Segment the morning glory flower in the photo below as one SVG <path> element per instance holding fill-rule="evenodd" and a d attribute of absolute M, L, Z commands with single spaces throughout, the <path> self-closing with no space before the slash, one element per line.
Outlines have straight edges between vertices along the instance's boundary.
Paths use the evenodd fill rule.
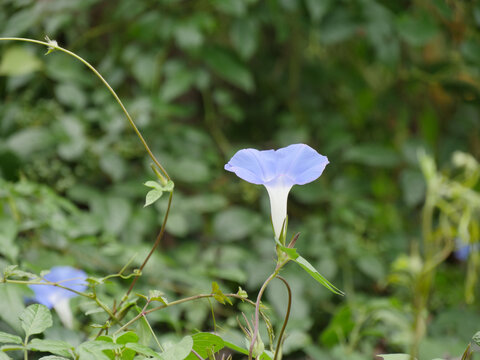
<path fill-rule="evenodd" d="M 33 300 L 48 307 L 49 309 L 54 308 L 62 321 L 66 327 L 71 328 L 73 327 L 73 316 L 69 304 L 69 299 L 78 295 L 71 291 L 52 285 L 28 285 L 33 290 L 35 295 Z M 86 283 L 87 274 L 84 271 L 67 266 L 57 266 L 51 268 L 50 272 L 43 277 L 47 282 L 57 283 L 60 285 L 74 290 L 79 292 L 83 292 L 87 288 Z"/>
<path fill-rule="evenodd" d="M 271 208 L 271 215 L 275 236 L 278 241 L 281 237 L 281 233 L 287 214 L 287 200 L 290 189 L 295 185 L 303 185 L 311 182 L 317 179 L 323 172 L 326 166 L 329 162 L 328 159 L 309 146 L 304 144 L 294 144 L 287 147 L 276 150 L 267 150 L 261 151 L 254 149 L 243 149 L 237 152 L 225 166 L 225 170 L 233 172 L 239 177 L 244 180 L 254 184 L 260 184 L 265 186 L 269 196 Z"/>
<path fill-rule="evenodd" d="M 474 244 L 464 243 L 460 238 L 456 238 L 455 241 L 455 246 L 454 255 L 457 260 L 462 261 L 466 261 L 472 251 L 479 251 L 480 249 L 480 244 L 476 243 Z"/>

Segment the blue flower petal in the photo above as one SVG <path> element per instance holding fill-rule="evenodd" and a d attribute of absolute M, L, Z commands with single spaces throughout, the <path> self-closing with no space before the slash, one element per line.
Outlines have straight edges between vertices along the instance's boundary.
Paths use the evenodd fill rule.
<path fill-rule="evenodd" d="M 309 146 L 304 144 L 294 144 L 276 151 L 277 157 L 277 176 L 283 175 L 290 179 L 294 185 L 304 185 L 317 179 L 323 172 L 326 166 L 329 162 L 326 156 L 321 155 L 315 150 Z"/>
<path fill-rule="evenodd" d="M 225 170 L 233 172 L 239 177 L 251 183 L 264 185 L 268 183 L 274 182 L 281 176 L 286 177 L 282 182 L 294 185 L 302 185 L 315 180 L 323 173 L 325 166 L 329 163 L 327 157 L 321 155 L 309 146 L 304 144 L 295 144 L 275 151 L 271 150 L 259 151 L 255 149 L 244 149 L 237 152 L 225 166 Z"/>
<path fill-rule="evenodd" d="M 52 267 L 49 273 L 44 276 L 45 280 L 56 283 L 80 292 L 85 290 L 87 287 L 85 282 L 87 275 L 84 271 L 67 266 L 59 266 L 57 267 Z M 77 296 L 74 292 L 51 285 L 28 285 L 34 291 L 35 295 L 34 300 L 50 308 L 54 307 L 57 301 L 64 299 L 68 299 Z"/>
<path fill-rule="evenodd" d="M 256 184 L 264 184 L 272 180 L 276 175 L 276 155 L 274 150 L 259 151 L 255 149 L 244 149 L 237 152 L 225 166 L 225 170 L 233 172 L 242 179 L 248 182 Z"/>

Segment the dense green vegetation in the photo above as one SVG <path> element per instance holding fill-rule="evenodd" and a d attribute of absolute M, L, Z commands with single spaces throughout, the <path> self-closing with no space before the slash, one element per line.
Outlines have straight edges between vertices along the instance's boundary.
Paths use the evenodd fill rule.
<path fill-rule="evenodd" d="M 236 293 L 240 285 L 254 301 L 258 290 L 274 266 L 275 251 L 271 230 L 268 196 L 263 186 L 249 184 L 224 171 L 224 165 L 239 148 L 271 149 L 304 142 L 328 157 L 330 162 L 320 180 L 292 190 L 289 202 L 289 236 L 301 232 L 296 247 L 323 275 L 348 294 L 341 298 L 325 289 L 292 263 L 282 273 L 292 287 L 294 298 L 284 349 L 284 359 L 372 359 L 375 353 L 409 352 L 419 345 L 418 359 L 460 357 L 480 325 L 478 275 L 480 256 L 475 250 L 464 261 L 454 257 L 455 241 L 480 242 L 480 167 L 476 159 L 480 159 L 480 4 L 474 1 L 426 0 L 407 1 L 369 0 L 202 0 L 70 1 L 1 0 L 0 4 L 0 37 L 26 37 L 43 41 L 46 35 L 93 64 L 120 96 L 152 150 L 176 184 L 163 242 L 149 261 L 130 298 L 138 302 L 125 317 L 130 320 L 145 303 L 137 294 L 147 294 L 152 289 L 161 290 L 169 301 L 212 291 L 212 281 L 216 281 L 224 293 Z M 79 61 L 57 50 L 45 57 L 46 47 L 20 42 L 0 40 L 0 270 L 9 265 L 37 274 L 56 265 L 72 265 L 98 279 L 97 296 L 110 308 L 123 295 L 156 239 L 166 211 L 168 195 L 145 209 L 146 181 L 156 180 L 151 161 L 117 103 L 99 79 Z M 149 314 L 148 319 L 161 343 L 180 341 L 184 335 L 216 330 L 237 345 L 245 346 L 236 318 L 242 310 L 251 319 L 253 307 L 236 299 L 233 306 L 199 300 Z M 96 334 L 109 316 L 97 310 L 99 304 L 79 297 L 72 300 L 75 322 L 74 330 L 65 330 L 56 317 L 43 338 L 66 341 L 75 346 Z M 32 293 L 25 285 L 0 284 L 0 331 L 24 335 L 18 317 Z M 264 299 L 273 328 L 281 328 L 286 305 L 285 289 L 279 280 L 268 287 Z M 138 322 L 137 332 L 143 345 L 158 349 L 145 323 Z M 102 281 L 103 276 L 117 273 L 128 263 L 124 276 Z M 261 335 L 268 348 L 268 335 L 262 324 Z"/>

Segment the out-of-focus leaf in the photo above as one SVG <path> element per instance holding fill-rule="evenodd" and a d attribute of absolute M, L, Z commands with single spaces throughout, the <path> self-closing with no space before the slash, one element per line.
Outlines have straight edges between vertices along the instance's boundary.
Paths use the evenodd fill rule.
<path fill-rule="evenodd" d="M 73 107 L 77 109 L 84 108 L 87 102 L 87 98 L 85 92 L 77 85 L 73 83 L 64 83 L 56 86 L 55 89 L 55 94 L 57 98 L 62 104 Z"/>
<path fill-rule="evenodd" d="M 383 358 L 385 360 L 407 360 L 411 359 L 411 356 L 407 354 L 402 354 L 398 353 L 400 354 L 380 354 L 376 356 Z"/>
<path fill-rule="evenodd" d="M 205 49 L 202 57 L 212 71 L 225 80 L 237 86 L 247 92 L 253 91 L 254 87 L 254 83 L 253 78 L 249 70 L 230 53 L 220 48 L 209 47 Z"/>
<path fill-rule="evenodd" d="M 14 46 L 16 47 L 11 47 L 5 52 L 1 58 L 0 65 L 0 75 L 15 76 L 28 74 L 41 69 L 42 67 L 42 62 L 34 55 L 24 47 Z"/>
<path fill-rule="evenodd" d="M 350 148 L 345 152 L 344 156 L 345 160 L 371 166 L 389 167 L 393 167 L 399 164 L 400 158 L 398 154 L 393 150 L 387 147 L 379 145 L 358 145 Z"/>
<path fill-rule="evenodd" d="M 246 209 L 238 207 L 232 207 L 215 215 L 213 224 L 214 230 L 217 236 L 226 241 L 234 241 L 239 240 L 255 232 L 257 228 L 261 223 L 261 219 L 254 213 Z"/>
<path fill-rule="evenodd" d="M 424 45 L 432 39 L 438 32 L 438 27 L 435 21 L 431 15 L 425 13 L 420 16 L 416 16 L 408 14 L 402 15 L 398 20 L 397 24 L 397 28 L 399 32 L 401 37 L 409 44 L 415 46 L 420 46 Z"/>
<path fill-rule="evenodd" d="M 47 149 L 54 143 L 54 137 L 47 128 L 37 128 L 33 127 L 31 128 L 27 128 L 15 133 L 9 137 L 6 143 L 9 149 L 10 149 L 16 154 L 21 157 L 27 157 L 34 153 L 38 153 Z"/>
<path fill-rule="evenodd" d="M 21 344 L 23 343 L 22 339 L 18 336 L 11 334 L 3 332 L 0 332 L 0 343 L 6 343 Z"/>
<path fill-rule="evenodd" d="M 239 17 L 245 14 L 247 7 L 247 2 L 244 0 L 213 0 L 211 1 L 213 5 L 217 10 L 229 15 L 237 16 Z"/>
<path fill-rule="evenodd" d="M 170 347 L 160 354 L 162 360 L 184 360 L 190 353 L 193 347 L 193 340 L 191 336 L 186 336 L 178 343 Z"/>
<path fill-rule="evenodd" d="M 417 170 L 407 170 L 402 171 L 400 178 L 400 182 L 402 187 L 403 196 L 404 200 L 407 205 L 412 207 L 418 205 L 423 201 L 425 194 L 425 181 L 421 172 Z"/>
<path fill-rule="evenodd" d="M 19 252 L 19 248 L 15 242 L 18 231 L 18 227 L 16 223 L 13 219 L 7 218 L 0 218 L 0 253 L 9 258 L 13 262 L 15 262 L 17 258 Z"/>
<path fill-rule="evenodd" d="M 258 24 L 254 20 L 250 19 L 240 19 L 233 23 L 230 32 L 230 37 L 233 44 L 236 49 L 243 59 L 248 59 L 252 56 L 256 49 L 258 44 Z"/>

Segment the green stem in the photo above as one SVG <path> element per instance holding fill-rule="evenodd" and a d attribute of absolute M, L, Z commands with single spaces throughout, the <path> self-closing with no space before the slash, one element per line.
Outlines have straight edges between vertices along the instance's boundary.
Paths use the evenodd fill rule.
<path fill-rule="evenodd" d="M 283 262 L 277 265 L 275 270 L 265 281 L 259 291 L 256 302 L 255 307 L 255 316 L 254 331 L 252 335 L 251 343 L 249 348 L 249 352 L 248 359 L 252 360 L 252 355 L 254 346 L 257 339 L 259 327 L 259 321 L 260 305 L 261 299 L 265 290 L 270 282 L 278 275 L 281 269 L 290 259 L 288 259 Z"/>
<path fill-rule="evenodd" d="M 95 301 L 112 319 L 117 320 L 114 313 L 95 295 L 97 294 L 91 294 L 82 292 L 63 286 L 58 282 L 56 283 L 45 280 L 40 282 L 38 281 L 14 280 L 6 279 L 2 282 L 15 284 L 32 285 L 45 285 L 58 287 L 72 292 L 80 296 L 82 296 Z M 75 279 L 68 279 L 67 280 L 63 280 L 60 282 L 67 282 Z"/>
<path fill-rule="evenodd" d="M 156 311 L 169 307 L 187 302 L 205 298 L 214 298 L 217 294 L 199 294 L 193 296 L 178 300 L 167 303 L 169 304 L 164 304 L 148 310 L 144 310 L 121 327 L 117 330 L 116 330 L 114 334 L 117 334 L 127 328 L 135 322 L 144 316 Z M 250 300 L 246 299 L 241 296 L 237 294 L 223 294 L 227 297 L 237 298 L 241 300 L 246 301 L 252 305 L 255 304 Z"/>
<path fill-rule="evenodd" d="M 0 41 L 21 41 L 26 42 L 33 43 L 45 46 L 50 49 L 57 50 L 61 51 L 73 57 L 81 62 L 86 66 L 100 79 L 110 92 L 113 96 L 121 108 L 128 120 L 131 126 L 142 143 L 145 149 L 152 160 L 169 181 L 170 179 L 169 175 L 153 154 L 145 140 L 122 102 L 114 90 L 98 71 L 88 62 L 84 59 L 78 55 L 58 45 L 54 42 L 48 42 L 40 41 L 32 39 L 25 38 L 9 37 L 0 37 Z"/>
<path fill-rule="evenodd" d="M 161 228 L 161 229 L 158 235 L 152 248 L 142 264 L 139 269 L 140 273 L 143 270 L 147 263 L 150 258 L 156 249 L 158 247 L 165 232 L 165 229 L 168 218 L 170 212 L 173 195 L 173 189 L 170 193 L 168 201 L 167 208 Z M 135 277 L 130 286 L 125 296 L 123 297 L 125 298 L 130 294 L 138 279 L 138 277 Z M 121 302 L 119 306 L 122 304 Z"/>
<path fill-rule="evenodd" d="M 277 360 L 278 354 L 282 346 L 282 341 L 283 337 L 289 318 L 291 309 L 292 299 L 292 292 L 290 287 L 287 281 L 282 277 L 278 275 L 277 274 L 277 278 L 281 280 L 285 285 L 287 289 L 288 295 L 288 302 L 286 314 L 284 320 L 283 325 L 279 334 L 277 343 L 277 347 L 276 347 L 273 360 Z"/>
<path fill-rule="evenodd" d="M 27 348 L 29 336 L 27 334 L 24 341 L 24 360 L 28 360 L 28 352 Z"/>

